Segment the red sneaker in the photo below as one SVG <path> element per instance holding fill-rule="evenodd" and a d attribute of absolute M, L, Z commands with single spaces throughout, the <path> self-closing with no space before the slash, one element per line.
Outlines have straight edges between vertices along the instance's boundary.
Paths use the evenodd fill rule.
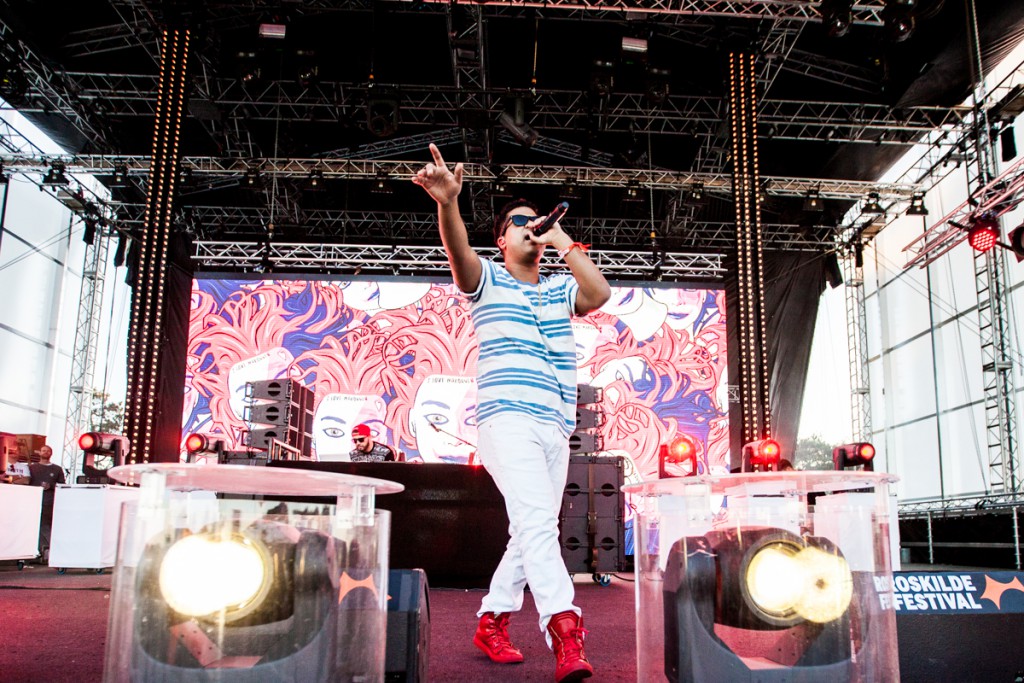
<path fill-rule="evenodd" d="M 503 664 L 522 663 L 524 659 L 521 651 L 512 645 L 508 633 L 509 613 L 492 613 L 488 612 L 481 616 L 473 641 L 476 646 L 486 654 L 492 661 Z"/>
<path fill-rule="evenodd" d="M 552 616 L 548 624 L 547 629 L 552 639 L 552 646 L 556 659 L 555 679 L 557 683 L 569 683 L 579 681 L 592 675 L 594 670 L 587 659 L 583 650 L 583 645 L 586 632 L 582 624 L 582 618 L 573 611 L 565 611 Z"/>

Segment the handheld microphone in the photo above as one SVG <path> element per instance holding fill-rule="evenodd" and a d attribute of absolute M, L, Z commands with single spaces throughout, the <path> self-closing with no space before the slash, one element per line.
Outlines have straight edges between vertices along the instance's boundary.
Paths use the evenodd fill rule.
<path fill-rule="evenodd" d="M 543 234 L 553 227 L 555 223 L 561 219 L 566 213 L 569 207 L 568 202 L 563 201 L 554 208 L 540 225 L 535 228 L 533 232 L 534 236 L 539 236 Z"/>

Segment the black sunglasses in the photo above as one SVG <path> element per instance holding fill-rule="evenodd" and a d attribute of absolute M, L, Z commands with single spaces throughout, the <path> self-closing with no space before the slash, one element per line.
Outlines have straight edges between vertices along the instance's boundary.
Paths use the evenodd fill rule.
<path fill-rule="evenodd" d="M 357 436 L 359 437 L 354 437 L 353 436 L 352 441 L 356 443 L 360 443 L 366 440 L 367 437 Z"/>
<path fill-rule="evenodd" d="M 515 214 L 508 217 L 508 222 L 510 222 L 517 227 L 525 227 L 530 222 L 540 217 L 539 216 L 535 216 L 519 214 Z"/>

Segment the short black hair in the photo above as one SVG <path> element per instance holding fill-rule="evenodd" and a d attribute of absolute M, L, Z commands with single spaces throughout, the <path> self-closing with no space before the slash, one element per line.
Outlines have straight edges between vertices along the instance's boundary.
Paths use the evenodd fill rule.
<path fill-rule="evenodd" d="M 531 209 L 535 213 L 539 213 L 537 206 L 532 202 L 523 198 L 519 198 L 506 203 L 500 210 L 495 219 L 493 227 L 493 237 L 496 245 L 499 238 L 503 235 L 505 226 L 508 216 L 513 210 L 523 207 Z"/>

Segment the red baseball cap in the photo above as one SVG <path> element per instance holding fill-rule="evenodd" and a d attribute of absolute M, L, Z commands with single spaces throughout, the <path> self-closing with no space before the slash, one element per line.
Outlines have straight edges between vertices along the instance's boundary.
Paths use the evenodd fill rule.
<path fill-rule="evenodd" d="M 353 430 L 353 436 L 358 436 L 371 437 L 371 430 L 368 425 L 364 424 L 358 424 Z"/>

